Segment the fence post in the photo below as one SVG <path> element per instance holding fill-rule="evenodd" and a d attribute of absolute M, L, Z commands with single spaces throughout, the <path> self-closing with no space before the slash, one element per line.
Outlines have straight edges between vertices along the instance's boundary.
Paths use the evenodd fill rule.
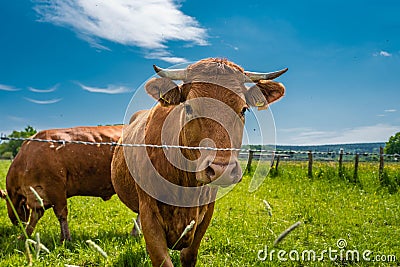
<path fill-rule="evenodd" d="M 277 158 L 275 167 L 275 171 L 278 172 L 278 168 L 280 160 L 280 155 L 278 155 Z"/>
<path fill-rule="evenodd" d="M 359 159 L 359 155 L 360 154 L 356 153 L 355 158 L 354 172 L 354 176 L 353 177 L 354 183 L 357 183 L 358 177 L 358 171 Z"/>
<path fill-rule="evenodd" d="M 274 165 L 275 161 L 275 153 L 277 152 L 272 152 L 272 160 L 270 166 L 271 169 Z"/>
<path fill-rule="evenodd" d="M 383 151 L 383 147 L 380 147 L 380 157 L 379 172 L 379 179 L 381 180 L 383 175 L 384 169 L 384 160 Z"/>
<path fill-rule="evenodd" d="M 339 154 L 339 169 L 338 173 L 339 177 L 342 177 L 343 175 L 343 156 L 344 152 L 343 148 L 341 148 Z"/>
<path fill-rule="evenodd" d="M 308 177 L 311 178 L 313 177 L 312 171 L 313 159 L 312 153 L 311 149 L 308 153 Z"/>
<path fill-rule="evenodd" d="M 248 162 L 246 168 L 246 172 L 249 173 L 251 172 L 251 166 L 253 158 L 254 152 L 253 150 L 249 150 L 249 155 Z"/>

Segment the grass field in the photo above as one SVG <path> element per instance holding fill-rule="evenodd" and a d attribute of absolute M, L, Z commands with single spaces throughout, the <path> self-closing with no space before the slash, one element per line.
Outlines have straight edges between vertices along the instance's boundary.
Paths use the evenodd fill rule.
<path fill-rule="evenodd" d="M 229 194 L 218 200 L 212 222 L 202 242 L 199 253 L 198 266 L 372 266 L 400 266 L 400 193 L 381 184 L 377 177 L 377 164 L 365 163 L 360 164 L 359 181 L 355 183 L 338 177 L 336 167 L 331 163 L 314 163 L 314 179 L 307 178 L 307 163 L 280 162 L 278 175 L 267 177 L 259 189 L 253 193 L 248 192 L 250 176 L 245 176 L 242 182 L 233 189 Z M 49 254 L 41 253 L 39 259 L 34 259 L 34 266 L 63 266 L 67 265 L 90 266 L 150 266 L 150 261 L 146 252 L 144 238 L 133 239 L 129 234 L 133 225 L 133 218 L 137 216 L 129 210 L 115 196 L 110 200 L 105 202 L 98 198 L 76 197 L 69 199 L 69 224 L 73 241 L 59 244 L 59 224 L 52 211 L 48 210 L 39 222 L 35 232 L 40 233 L 41 242 L 50 250 Z M 23 266 L 27 264 L 24 243 L 17 238 L 21 233 L 20 228 L 11 224 L 8 218 L 5 201 L 0 201 L 0 266 Z M 393 181 L 399 181 L 400 173 L 400 166 L 387 164 L 386 168 L 388 177 Z M 277 245 L 273 246 L 274 241 L 286 228 L 299 221 L 301 225 L 291 232 Z M 5 188 L 5 178 L 10 162 L 0 160 L 0 188 Z M 108 254 L 107 260 L 91 249 L 85 241 L 91 239 Z M 179 267 L 179 253 L 171 252 L 174 263 Z M 272 208 L 271 217 L 263 200 L 267 200 Z M 351 172 L 350 165 L 346 166 L 349 177 Z M 317 257 L 313 261 L 313 251 Z M 342 248 L 344 241 L 348 245 Z"/>

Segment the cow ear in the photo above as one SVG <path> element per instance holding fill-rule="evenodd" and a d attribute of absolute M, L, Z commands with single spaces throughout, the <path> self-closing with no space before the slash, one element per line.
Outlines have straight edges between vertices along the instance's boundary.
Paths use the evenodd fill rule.
<path fill-rule="evenodd" d="M 254 85 L 245 93 L 246 101 L 248 105 L 258 107 L 259 110 L 266 109 L 268 108 L 268 105 L 278 100 L 284 96 L 285 91 L 285 87 L 280 83 L 274 81 L 268 80 L 261 80 L 255 85 Z"/>
<path fill-rule="evenodd" d="M 145 88 L 146 92 L 155 99 L 159 101 L 163 106 L 176 105 L 180 103 L 181 95 L 180 89 L 171 79 L 165 78 L 153 78 L 146 83 Z"/>

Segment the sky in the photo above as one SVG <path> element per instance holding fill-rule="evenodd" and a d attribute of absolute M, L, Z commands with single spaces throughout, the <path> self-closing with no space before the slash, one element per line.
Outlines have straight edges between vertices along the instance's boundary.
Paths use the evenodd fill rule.
<path fill-rule="evenodd" d="M 277 143 L 299 145 L 371 142 L 385 142 L 400 129 L 400 3 L 396 0 L 347 0 L 303 1 L 291 0 L 281 1 L 259 0 L 236 1 L 146 0 L 76 0 L 29 0 L 23 1 L 0 1 L 0 133 L 7 134 L 30 125 L 38 130 L 88 125 L 122 124 L 126 110 L 135 92 L 150 77 L 154 75 L 153 64 L 166 68 L 179 63 L 191 62 L 210 57 L 226 58 L 251 71 L 268 72 L 288 67 L 289 71 L 276 80 L 286 85 L 286 96 L 270 107 L 275 122 Z"/>

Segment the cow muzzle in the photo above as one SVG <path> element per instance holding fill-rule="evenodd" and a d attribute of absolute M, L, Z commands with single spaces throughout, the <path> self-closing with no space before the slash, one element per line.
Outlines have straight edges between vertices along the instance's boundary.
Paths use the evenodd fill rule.
<path fill-rule="evenodd" d="M 196 173 L 196 179 L 200 182 L 206 184 L 210 184 L 225 187 L 235 184 L 241 181 L 242 177 L 242 170 L 237 159 L 225 163 L 217 161 L 204 160 L 199 169 L 202 170 Z"/>

